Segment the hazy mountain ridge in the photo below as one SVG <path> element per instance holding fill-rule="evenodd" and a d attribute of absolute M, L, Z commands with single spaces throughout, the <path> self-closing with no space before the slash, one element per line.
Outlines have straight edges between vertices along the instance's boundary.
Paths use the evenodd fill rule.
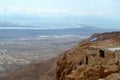
<path fill-rule="evenodd" d="M 0 27 L 24 27 L 22 28 L 27 27 L 34 27 L 36 26 L 32 26 L 27 24 L 15 22 L 11 22 L 7 21 L 9 22 L 0 22 Z"/>

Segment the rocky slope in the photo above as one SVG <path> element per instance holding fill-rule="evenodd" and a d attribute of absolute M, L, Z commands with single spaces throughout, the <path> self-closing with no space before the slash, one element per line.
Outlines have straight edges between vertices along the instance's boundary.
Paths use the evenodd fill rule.
<path fill-rule="evenodd" d="M 120 48 L 120 32 L 110 32 L 112 33 L 108 33 L 96 34 L 92 35 L 90 38 L 82 42 L 76 46 L 72 49 L 63 53 L 59 58 L 57 62 L 56 77 L 56 79 L 54 80 L 119 80 L 120 78 L 120 50 L 116 50 L 112 51 L 108 49 L 111 48 L 117 49 Z M 90 40 L 94 38 L 96 38 L 96 39 L 92 41 Z"/>
<path fill-rule="evenodd" d="M 47 61 L 40 63 L 33 63 L 23 67 L 16 70 L 0 76 L 0 80 L 53 80 L 53 79 L 55 76 L 55 72 L 56 62 L 56 58 L 52 58 L 54 59 L 49 59 L 51 60 Z"/>

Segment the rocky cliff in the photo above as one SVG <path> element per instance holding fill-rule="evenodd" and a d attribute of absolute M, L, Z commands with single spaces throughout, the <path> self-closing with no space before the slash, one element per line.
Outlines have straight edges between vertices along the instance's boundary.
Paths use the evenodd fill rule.
<path fill-rule="evenodd" d="M 93 35 L 88 39 L 83 41 L 79 44 L 70 50 L 63 53 L 59 58 L 57 62 L 56 75 L 56 79 L 54 80 L 116 80 L 120 79 L 120 49 L 119 51 L 120 45 L 120 32 L 112 32 L 110 33 L 95 34 Z M 109 50 L 109 48 L 119 49 L 113 51 Z M 94 38 L 96 38 L 96 39 L 92 41 L 90 40 Z"/>

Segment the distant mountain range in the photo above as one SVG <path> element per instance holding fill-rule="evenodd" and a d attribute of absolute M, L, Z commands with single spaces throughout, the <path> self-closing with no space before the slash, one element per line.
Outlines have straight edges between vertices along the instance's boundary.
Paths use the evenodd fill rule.
<path fill-rule="evenodd" d="M 0 22 L 0 27 L 34 27 L 26 24 L 21 23 L 9 22 Z"/>
<path fill-rule="evenodd" d="M 11 29 L 13 28 L 9 29 L 0 29 L 0 39 L 4 39 L 17 38 L 31 37 L 44 36 L 49 36 L 56 35 L 60 36 L 63 35 L 61 36 L 66 35 L 74 35 L 85 36 L 89 36 L 94 33 L 99 33 L 104 32 L 115 31 L 117 30 L 109 29 L 104 29 L 98 28 L 91 26 L 79 24 L 76 25 L 81 27 L 79 28 L 68 28 L 62 29 L 64 28 L 60 29 L 29 29 L 29 27 L 34 27 L 32 26 L 20 25 L 14 24 L 7 22 L 9 23 L 4 24 L 6 23 L 0 23 L 0 27 L 23 27 L 23 30 L 22 28 L 20 29 Z M 74 27 L 74 25 L 70 25 L 64 24 L 63 25 L 61 24 L 60 26 L 70 26 Z M 24 27 L 28 27 L 28 29 L 24 29 Z M 53 25 L 57 27 L 58 25 L 54 24 L 56 25 Z M 45 26 L 47 26 L 46 24 Z"/>

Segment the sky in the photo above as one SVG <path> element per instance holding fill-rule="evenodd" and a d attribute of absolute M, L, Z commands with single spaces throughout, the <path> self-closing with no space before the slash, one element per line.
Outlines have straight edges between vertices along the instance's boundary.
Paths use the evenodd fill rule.
<path fill-rule="evenodd" d="M 3 22 L 13 22 L 30 23 L 34 23 L 32 24 L 39 23 L 76 23 L 90 25 L 103 28 L 111 28 L 120 29 L 120 0 L 0 0 L 0 21 Z"/>

